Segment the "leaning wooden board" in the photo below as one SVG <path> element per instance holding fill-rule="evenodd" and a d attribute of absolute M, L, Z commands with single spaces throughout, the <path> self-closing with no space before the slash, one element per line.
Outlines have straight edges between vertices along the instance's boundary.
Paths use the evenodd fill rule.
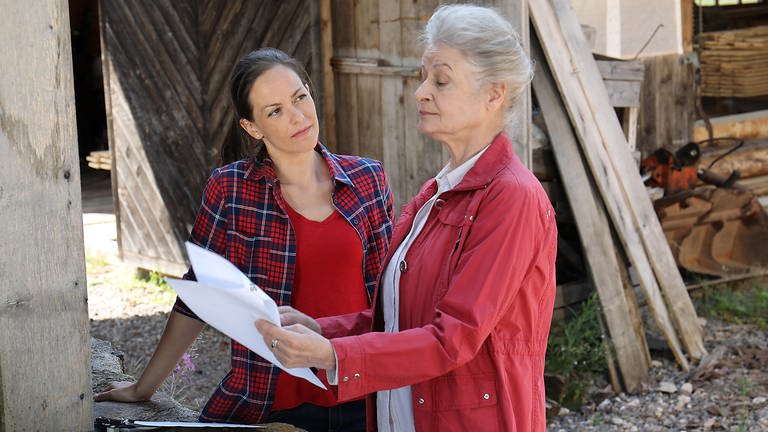
<path fill-rule="evenodd" d="M 556 87 L 537 39 L 531 37 L 531 51 L 537 67 L 533 82 L 533 88 L 546 124 L 554 154 L 569 202 L 578 204 L 571 207 L 576 220 L 590 274 L 600 299 L 609 334 L 615 350 L 615 356 L 626 391 L 633 391 L 647 381 L 650 364 L 650 356 L 641 321 L 636 312 L 637 308 L 634 297 L 625 296 L 623 286 L 629 282 L 623 280 L 608 220 L 599 197 L 590 182 L 588 171 L 582 160 L 580 150 Z"/>
<path fill-rule="evenodd" d="M 688 369 L 688 362 L 680 348 L 680 340 L 691 358 L 698 359 L 705 353 L 701 331 L 696 314 L 644 187 L 622 131 L 608 99 L 607 93 L 574 11 L 568 0 L 555 0 L 549 1 L 529 0 L 529 9 L 543 48 L 559 86 L 568 110 L 610 214 L 639 277 L 649 305 L 681 367 Z M 679 333 L 679 340 L 672 323 Z"/>

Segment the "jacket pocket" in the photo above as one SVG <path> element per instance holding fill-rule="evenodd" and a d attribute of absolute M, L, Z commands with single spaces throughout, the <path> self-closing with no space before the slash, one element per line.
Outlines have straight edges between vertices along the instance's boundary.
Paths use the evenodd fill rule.
<path fill-rule="evenodd" d="M 500 431 L 496 386 L 496 378 L 492 375 L 470 375 L 468 376 L 448 376 L 438 379 L 434 386 L 434 426 L 436 431 Z"/>
<path fill-rule="evenodd" d="M 435 411 L 448 410 L 464 410 L 496 405 L 497 401 L 496 386 L 496 380 L 494 375 L 476 375 L 454 376 L 449 375 L 436 379 L 434 385 L 434 401 L 433 408 Z"/>

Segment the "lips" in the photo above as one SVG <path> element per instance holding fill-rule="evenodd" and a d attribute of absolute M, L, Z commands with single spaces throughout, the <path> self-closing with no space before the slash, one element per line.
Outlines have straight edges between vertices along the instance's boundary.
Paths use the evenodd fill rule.
<path fill-rule="evenodd" d="M 301 137 L 305 135 L 311 130 L 312 126 L 310 125 L 305 128 L 300 130 L 292 135 L 291 134 L 291 138 L 296 138 Z"/>

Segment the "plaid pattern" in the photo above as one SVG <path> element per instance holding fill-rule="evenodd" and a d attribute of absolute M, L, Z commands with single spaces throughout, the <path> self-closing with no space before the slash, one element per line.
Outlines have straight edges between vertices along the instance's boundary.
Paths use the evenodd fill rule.
<path fill-rule="evenodd" d="M 276 175 L 269 159 L 265 158 L 263 164 L 249 158 L 215 169 L 205 188 L 202 203 L 190 237 L 191 242 L 224 256 L 274 299 L 278 305 L 290 305 L 296 258 L 296 239 L 291 227 Z M 316 150 L 321 152 L 329 167 L 334 181 L 333 203 L 336 208 L 356 230 L 361 239 L 364 252 L 364 279 L 370 302 L 392 231 L 392 197 L 381 162 L 358 157 L 331 154 L 319 143 Z M 231 370 L 218 386 L 201 413 L 200 421 L 220 422 L 257 423 L 265 420 L 271 410 L 279 369 L 233 340 L 231 354 Z M 199 320 L 178 297 L 173 310 Z M 195 279 L 191 268 L 184 278 Z"/>

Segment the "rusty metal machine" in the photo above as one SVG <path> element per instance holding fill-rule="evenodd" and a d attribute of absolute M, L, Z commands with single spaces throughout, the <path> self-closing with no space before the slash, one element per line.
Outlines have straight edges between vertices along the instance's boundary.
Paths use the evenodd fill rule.
<path fill-rule="evenodd" d="M 736 170 L 727 178 L 716 177 L 709 170 L 717 161 L 713 161 L 706 169 L 700 168 L 698 162 L 701 154 L 700 143 L 689 143 L 673 153 L 662 148 L 641 162 L 641 170 L 648 186 L 659 187 L 664 190 L 664 196 L 654 201 L 654 207 L 659 218 L 665 235 L 678 265 L 690 272 L 715 276 L 725 276 L 751 272 L 768 268 L 768 216 L 752 192 L 740 187 L 737 182 L 739 174 Z M 734 148 L 722 156 L 719 160 L 739 147 L 739 142 Z"/>

